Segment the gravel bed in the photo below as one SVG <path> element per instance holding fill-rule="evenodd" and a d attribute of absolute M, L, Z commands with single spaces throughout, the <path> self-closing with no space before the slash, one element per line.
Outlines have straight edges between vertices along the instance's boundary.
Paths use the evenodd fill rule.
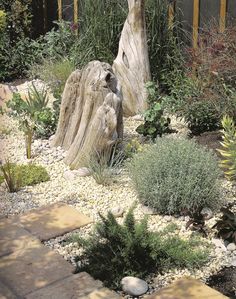
<path fill-rule="evenodd" d="M 60 147 L 54 148 L 50 148 L 50 140 L 34 140 L 32 148 L 33 156 L 31 160 L 27 160 L 25 156 L 24 134 L 17 129 L 18 126 L 15 120 L 5 115 L 0 116 L 0 156 L 1 160 L 10 159 L 11 162 L 20 163 L 35 163 L 44 166 L 47 170 L 50 176 L 50 181 L 36 185 L 32 187 L 25 187 L 16 193 L 8 193 L 4 184 L 0 185 L 0 217 L 23 213 L 34 208 L 61 201 L 67 203 L 90 217 L 95 221 L 99 218 L 98 213 L 106 214 L 110 210 L 115 207 L 121 207 L 125 211 L 135 203 L 137 203 L 134 216 L 138 219 L 142 218 L 147 212 L 141 204 L 138 204 L 138 199 L 135 191 L 133 188 L 126 168 L 122 169 L 114 178 L 113 182 L 108 186 L 97 185 L 92 177 L 68 177 L 69 169 L 64 163 L 63 159 L 66 153 Z M 168 272 L 163 275 L 159 275 L 151 276 L 148 280 L 150 287 L 150 293 L 183 276 L 191 276 L 200 279 L 205 282 L 209 276 L 217 272 L 225 266 L 231 266 L 231 261 L 236 259 L 236 250 L 232 251 L 227 250 L 224 243 L 210 235 L 210 238 L 204 239 L 207 246 L 211 247 L 211 260 L 205 267 L 200 270 L 176 270 Z M 75 243 L 66 244 L 65 241 L 72 233 L 78 233 L 83 236 L 87 236 L 91 231 L 94 225 L 90 225 L 60 237 L 44 242 L 44 244 L 61 254 L 65 259 L 75 264 L 74 259 L 80 252 Z M 186 238 L 192 233 L 184 228 L 189 217 L 180 217 L 153 215 L 149 215 L 149 229 L 156 230 L 164 228 L 171 223 L 175 223 L 178 227 L 175 233 Z M 140 122 L 141 117 L 129 118 L 124 120 L 125 132 L 124 140 L 127 142 L 134 138 L 144 141 L 134 130 Z M 224 196 L 227 201 L 235 201 L 236 187 L 222 178 L 222 184 L 224 191 Z M 179 138 L 188 136 L 188 131 L 185 124 L 173 119 L 172 125 L 178 131 L 174 136 Z M 207 221 L 207 226 L 212 227 L 218 215 Z M 121 217 L 119 221 L 123 221 Z"/>

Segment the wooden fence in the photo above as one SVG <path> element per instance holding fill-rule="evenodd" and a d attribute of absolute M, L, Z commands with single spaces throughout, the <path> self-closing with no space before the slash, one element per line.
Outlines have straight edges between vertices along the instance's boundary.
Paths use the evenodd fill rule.
<path fill-rule="evenodd" d="M 222 33 L 230 20 L 236 20 L 236 0 L 169 0 L 169 25 L 171 25 L 178 14 L 178 18 L 182 23 L 185 30 L 192 32 L 192 41 L 193 47 L 197 47 L 198 37 L 199 32 L 207 23 L 213 19 L 218 23 L 219 29 Z M 47 22 L 49 16 L 48 7 L 49 3 L 50 3 L 51 8 L 53 4 L 57 12 L 57 18 L 60 20 L 64 19 L 78 24 L 79 16 L 79 0 L 43 0 L 44 14 L 44 24 L 45 30 L 49 27 Z M 99 0 L 104 1 L 106 0 Z"/>

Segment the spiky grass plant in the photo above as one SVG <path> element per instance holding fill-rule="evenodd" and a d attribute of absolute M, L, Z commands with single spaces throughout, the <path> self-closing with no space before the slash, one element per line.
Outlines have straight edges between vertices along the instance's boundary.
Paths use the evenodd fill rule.
<path fill-rule="evenodd" d="M 5 164 L 0 163 L 0 172 L 2 173 L 2 177 L 5 182 L 6 185 L 9 192 L 11 193 L 19 191 L 21 183 L 20 175 L 18 172 L 17 175 L 15 173 L 12 166 L 13 165 L 8 159 Z"/>
<path fill-rule="evenodd" d="M 223 136 L 223 140 L 221 143 L 223 149 L 218 149 L 218 150 L 221 155 L 223 159 L 220 162 L 220 167 L 222 168 L 227 179 L 231 180 L 235 180 L 236 178 L 236 129 L 235 124 L 232 118 L 228 116 L 224 116 L 222 120 L 222 125 L 223 129 L 222 132 Z"/>

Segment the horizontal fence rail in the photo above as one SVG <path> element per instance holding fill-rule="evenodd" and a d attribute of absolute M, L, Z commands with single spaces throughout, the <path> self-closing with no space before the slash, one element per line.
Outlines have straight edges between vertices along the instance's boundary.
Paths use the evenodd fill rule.
<path fill-rule="evenodd" d="M 198 36 L 201 29 L 202 28 L 213 19 L 218 23 L 220 33 L 224 31 L 228 24 L 232 20 L 236 20 L 236 0 L 169 0 L 169 25 L 171 28 L 177 15 L 183 25 L 184 29 L 192 33 L 192 45 L 196 48 L 198 44 Z M 58 20 L 65 20 L 75 22 L 73 23 L 78 24 L 79 18 L 79 0 L 54 0 L 55 4 L 55 10 L 57 10 L 57 14 Z M 43 0 L 44 10 L 44 30 L 48 25 L 47 2 L 53 0 Z M 98 0 L 101 1 L 106 1 L 104 0 Z"/>

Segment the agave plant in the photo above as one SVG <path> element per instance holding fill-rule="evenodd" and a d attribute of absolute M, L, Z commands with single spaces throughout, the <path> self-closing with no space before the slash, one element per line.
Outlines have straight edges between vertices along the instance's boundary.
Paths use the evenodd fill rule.
<path fill-rule="evenodd" d="M 227 179 L 231 180 L 235 180 L 236 178 L 236 128 L 234 122 L 232 118 L 228 116 L 224 116 L 222 122 L 223 131 L 222 129 L 223 137 L 223 142 L 221 142 L 223 149 L 218 149 L 219 153 L 221 154 L 223 158 L 220 163 L 220 166 L 223 170 Z"/>
<path fill-rule="evenodd" d="M 225 240 L 229 241 L 230 243 L 232 242 L 236 243 L 236 214 L 233 213 L 230 209 L 226 208 L 222 208 L 221 211 L 223 214 L 219 220 L 217 222 L 212 228 L 216 228 L 218 230 L 217 235 Z"/>

